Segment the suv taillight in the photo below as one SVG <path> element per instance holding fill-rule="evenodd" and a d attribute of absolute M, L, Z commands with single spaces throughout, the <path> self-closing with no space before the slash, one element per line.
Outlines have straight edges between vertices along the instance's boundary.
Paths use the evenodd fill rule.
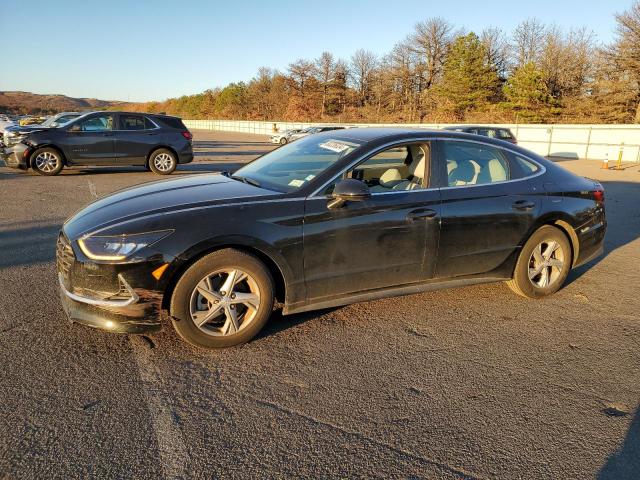
<path fill-rule="evenodd" d="M 183 137 L 190 141 L 192 140 L 193 136 L 189 131 L 182 131 L 181 133 Z"/>
<path fill-rule="evenodd" d="M 601 187 L 593 191 L 592 194 L 595 201 L 599 203 L 604 203 L 605 199 L 605 194 L 604 189 Z"/>

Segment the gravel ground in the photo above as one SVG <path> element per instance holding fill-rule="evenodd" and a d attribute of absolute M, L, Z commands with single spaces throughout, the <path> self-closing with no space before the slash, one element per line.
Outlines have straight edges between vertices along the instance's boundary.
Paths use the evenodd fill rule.
<path fill-rule="evenodd" d="M 637 165 L 620 172 L 599 170 L 594 162 L 568 161 L 561 164 L 577 173 L 601 180 L 606 189 L 609 226 L 605 256 L 571 274 L 569 284 L 550 299 L 535 302 L 515 296 L 502 284 L 476 286 L 388 299 L 274 319 L 259 338 L 243 347 L 211 352 L 195 349 L 179 341 L 171 328 L 150 337 L 114 335 L 69 324 L 59 304 L 54 262 L 55 238 L 63 220 L 95 197 L 122 187 L 158 179 L 138 168 L 70 170 L 51 179 L 0 167 L 0 478 L 74 478 L 92 476 L 120 478 L 305 477 L 447 478 L 640 478 L 640 239 L 640 169 Z M 272 148 L 262 137 L 230 133 L 196 132 L 196 163 L 179 168 L 177 175 L 230 169 Z"/>

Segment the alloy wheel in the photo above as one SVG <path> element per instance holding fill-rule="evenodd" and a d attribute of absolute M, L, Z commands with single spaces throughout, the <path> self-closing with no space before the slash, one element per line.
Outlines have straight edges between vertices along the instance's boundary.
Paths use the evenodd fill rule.
<path fill-rule="evenodd" d="M 564 252 L 559 243 L 553 240 L 546 240 L 539 243 L 534 249 L 530 257 L 529 261 L 528 278 L 535 287 L 542 288 L 546 288 L 554 284 L 560 277 L 564 267 L 565 257 Z"/>
<path fill-rule="evenodd" d="M 255 319 L 260 303 L 260 293 L 257 283 L 253 277 L 243 270 L 237 269 L 224 269 L 207 275 L 197 284 L 191 295 L 190 302 L 190 312 L 192 321 L 200 330 L 209 335 L 218 336 L 232 335 L 246 328 Z"/>
<path fill-rule="evenodd" d="M 156 169 L 162 172 L 167 172 L 171 170 L 173 166 L 174 159 L 167 153 L 160 153 L 155 156 L 153 162 Z"/>
<path fill-rule="evenodd" d="M 60 160 L 56 155 L 48 151 L 46 151 L 38 154 L 35 159 L 35 164 L 37 169 L 41 171 L 46 173 L 50 173 L 56 170 L 59 166 Z"/>

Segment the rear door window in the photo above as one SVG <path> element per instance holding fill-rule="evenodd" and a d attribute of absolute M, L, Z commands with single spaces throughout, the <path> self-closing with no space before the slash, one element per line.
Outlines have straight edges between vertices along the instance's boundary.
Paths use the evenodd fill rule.
<path fill-rule="evenodd" d="M 513 136 L 509 130 L 505 129 L 498 129 L 497 132 L 497 138 L 505 140 L 513 140 Z"/>
<path fill-rule="evenodd" d="M 120 125 L 119 130 L 145 130 L 145 124 L 144 117 L 139 115 L 120 115 L 119 120 Z"/>
<path fill-rule="evenodd" d="M 443 152 L 446 163 L 449 187 L 456 187 L 496 183 L 511 179 L 508 157 L 503 150 L 492 146 L 462 141 L 455 141 L 443 140 Z"/>

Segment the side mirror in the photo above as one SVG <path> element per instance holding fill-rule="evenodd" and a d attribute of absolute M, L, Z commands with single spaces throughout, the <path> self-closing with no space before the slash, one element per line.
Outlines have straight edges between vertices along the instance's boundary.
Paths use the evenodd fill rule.
<path fill-rule="evenodd" d="M 337 183 L 332 193 L 327 206 L 329 209 L 341 207 L 346 201 L 363 201 L 371 197 L 371 193 L 367 185 L 362 181 L 354 179 L 344 179 Z"/>
<path fill-rule="evenodd" d="M 81 131 L 81 129 L 80 125 L 76 124 L 75 124 L 71 126 L 70 126 L 67 131 L 70 132 L 77 132 Z"/>

